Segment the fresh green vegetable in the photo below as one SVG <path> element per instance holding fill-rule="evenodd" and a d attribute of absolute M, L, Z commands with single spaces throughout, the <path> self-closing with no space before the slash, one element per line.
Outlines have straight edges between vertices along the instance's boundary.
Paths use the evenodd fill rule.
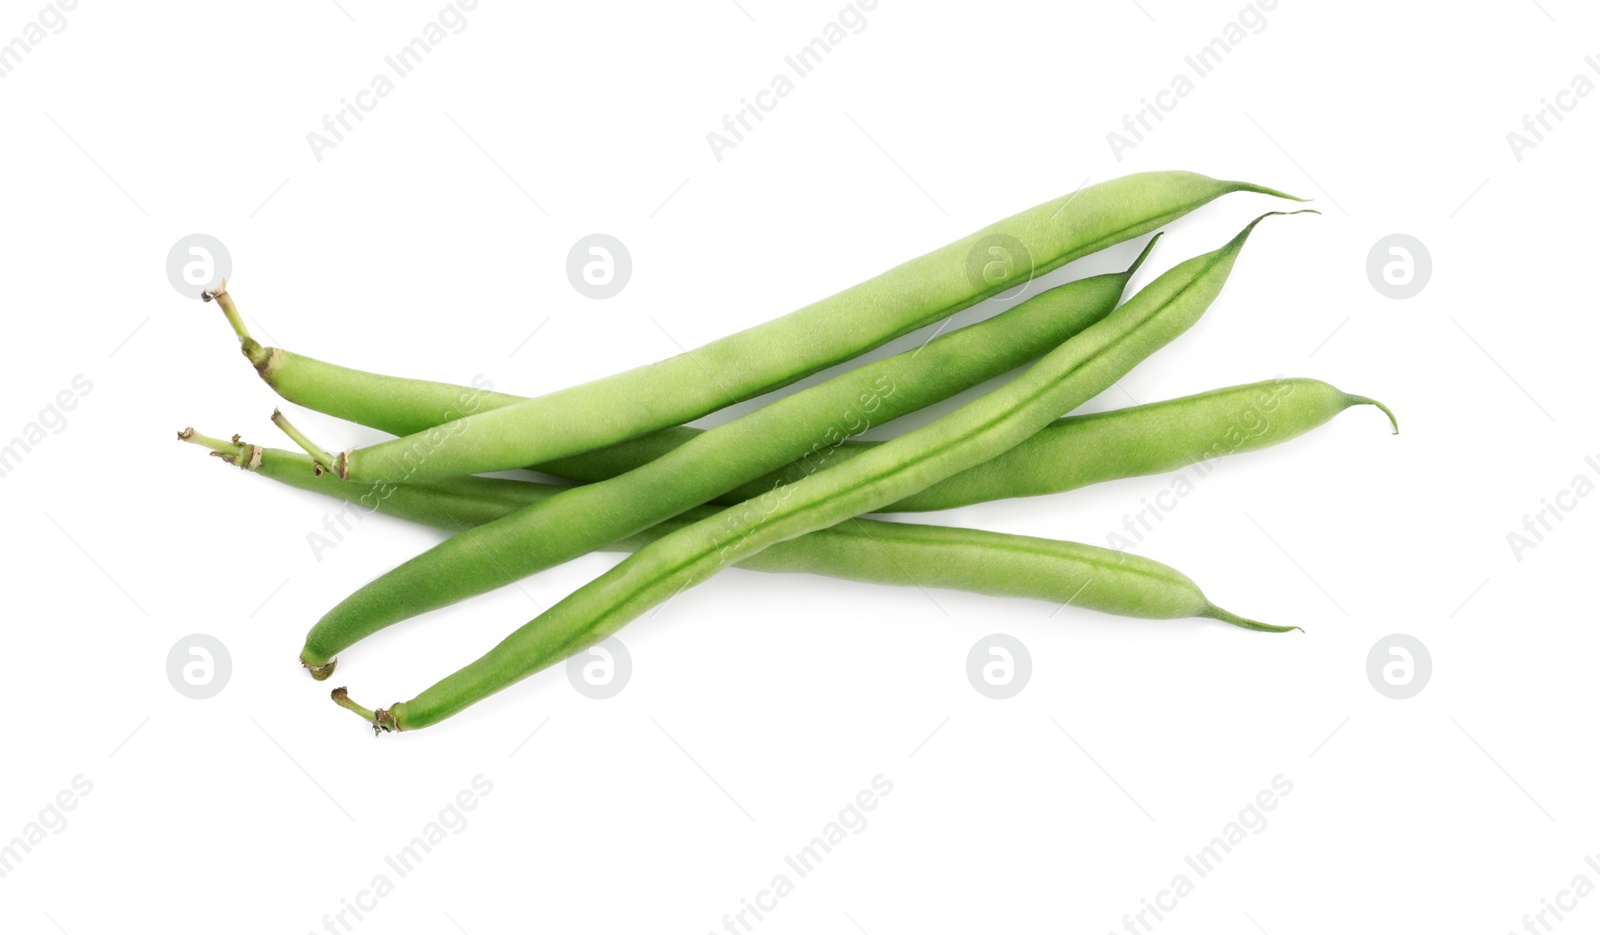
<path fill-rule="evenodd" d="M 301 659 L 314 674 L 327 670 L 338 652 L 388 625 L 505 585 L 650 527 L 752 479 L 798 459 L 824 462 L 829 451 L 848 436 L 948 397 L 1030 361 L 1111 314 L 1127 282 L 1149 251 L 1149 247 L 1128 270 L 1069 283 L 1045 292 L 993 318 L 941 336 L 921 347 L 847 372 L 705 432 L 624 475 L 572 490 L 497 521 L 459 534 L 369 582 L 323 616 L 308 632 Z"/>
<path fill-rule="evenodd" d="M 886 513 L 942 510 L 988 501 L 1063 492 L 1106 481 L 1173 471 L 1192 463 L 1281 444 L 1322 425 L 1350 406 L 1375 405 L 1393 420 L 1386 406 L 1365 397 L 1349 395 L 1326 383 L 1304 377 L 1258 382 L 1115 411 L 1063 417 L 1007 452 L 879 510 Z M 579 457 L 539 466 L 539 471 L 590 483 L 616 476 L 659 457 L 697 436 L 702 429 L 675 427 Z M 828 451 L 826 459 L 795 462 L 712 500 L 724 505 L 741 502 L 796 481 L 820 467 L 834 467 L 882 443 L 848 441 Z"/>
<path fill-rule="evenodd" d="M 642 549 L 510 635 L 487 654 L 414 697 L 391 708 L 369 711 L 344 698 L 344 703 L 382 729 L 415 729 L 431 725 L 603 638 L 662 601 L 771 546 L 885 506 L 1014 447 L 1066 412 L 1095 395 L 1194 324 L 1217 296 L 1257 219 L 1222 249 L 1186 261 L 1155 280 L 1112 315 L 1054 351 L 1013 382 L 929 424 L 860 455 L 834 469 L 814 474 L 784 488 L 785 494 L 771 503 L 747 502 L 668 535 Z"/>
<path fill-rule="evenodd" d="M 1143 557 L 1075 543 L 967 529 L 854 519 L 775 545 L 740 562 L 738 567 L 771 573 L 808 573 L 869 583 L 954 589 L 989 595 L 1036 599 L 1125 616 L 1159 619 L 1203 616 L 1257 630 L 1266 626 L 1237 616 L 1210 603 L 1190 579 L 1173 569 Z M 296 488 L 327 495 L 367 509 L 453 532 L 492 521 L 526 505 L 549 500 L 565 488 L 535 482 L 474 476 L 394 484 L 381 496 L 362 497 L 357 488 L 328 474 L 314 475 L 308 455 L 210 438 L 186 428 L 178 438 L 208 447 L 229 463 Z M 719 512 L 702 505 L 640 533 L 604 546 L 605 551 L 634 551 Z"/>
<path fill-rule="evenodd" d="M 843 361 L 1081 257 L 1151 231 L 1229 192 L 1252 192 L 1291 197 L 1257 185 L 1216 180 L 1184 171 L 1134 174 L 1091 186 L 1025 211 L 800 310 L 657 363 L 511 405 L 485 408 L 441 427 L 344 453 L 337 462 L 340 476 L 363 481 L 410 479 L 511 469 L 592 450 L 687 421 L 779 387 Z M 319 408 L 337 415 L 360 408 L 343 395 L 360 387 L 299 388 Z M 278 383 L 311 376 L 307 366 L 276 369 Z"/>
<path fill-rule="evenodd" d="M 1345 394 L 1320 381 L 1300 378 L 1243 385 L 1127 409 L 1061 418 L 1012 450 L 888 507 L 881 512 L 915 512 L 941 510 L 993 500 L 1064 492 L 1103 481 L 1164 472 L 1222 453 L 1250 451 L 1287 441 L 1327 421 L 1348 406 L 1381 403 Z M 413 434 L 453 420 L 452 415 L 496 408 L 526 399 L 476 386 L 464 386 L 368 373 L 318 361 L 275 348 L 264 351 L 243 333 L 247 353 L 265 354 L 262 375 L 291 402 L 394 434 Z M 654 460 L 701 434 L 705 429 L 675 425 L 590 452 L 537 465 L 530 469 L 557 477 L 589 483 L 609 479 Z M 719 495 L 709 502 L 732 506 L 876 446 L 880 442 L 847 440 Z M 238 318 L 230 297 L 218 295 L 231 320 Z M 1150 439 L 1172 439 L 1171 445 L 1150 445 Z"/>

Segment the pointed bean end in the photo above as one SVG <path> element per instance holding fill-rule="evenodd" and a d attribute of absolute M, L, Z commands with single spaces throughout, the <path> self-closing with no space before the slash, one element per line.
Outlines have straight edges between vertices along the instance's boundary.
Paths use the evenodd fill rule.
<path fill-rule="evenodd" d="M 1359 396 L 1349 396 L 1350 405 L 1370 405 L 1376 407 L 1391 421 L 1392 435 L 1399 435 L 1398 421 L 1396 416 L 1386 405 L 1379 401 L 1371 398 Z"/>
<path fill-rule="evenodd" d="M 1164 232 L 1158 230 L 1147 242 L 1145 246 L 1132 263 L 1124 272 L 1124 277 L 1131 278 L 1137 270 L 1141 267 L 1152 252 L 1158 240 L 1162 237 Z"/>
<path fill-rule="evenodd" d="M 1280 633 L 1293 631 L 1304 632 L 1303 628 L 1296 626 L 1284 626 L 1268 624 L 1242 617 L 1212 604 L 1208 609 L 1202 612 L 1200 616 L 1222 621 L 1241 628 L 1262 632 Z"/>
<path fill-rule="evenodd" d="M 1240 231 L 1238 235 L 1218 252 L 1224 254 L 1241 249 L 1244 243 L 1260 223 L 1269 217 L 1280 216 L 1291 216 L 1301 214 L 1320 214 L 1321 212 L 1314 209 L 1301 209 L 1292 211 L 1272 211 L 1263 213 L 1252 220 Z"/>
<path fill-rule="evenodd" d="M 1310 202 L 1312 199 L 1301 197 L 1275 189 L 1251 183 L 1239 182 L 1232 183 L 1238 190 L 1262 194 L 1302 203 Z"/>

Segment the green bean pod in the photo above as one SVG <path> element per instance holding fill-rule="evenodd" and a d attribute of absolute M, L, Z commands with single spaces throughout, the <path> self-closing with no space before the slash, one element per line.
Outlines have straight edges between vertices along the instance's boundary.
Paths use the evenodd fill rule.
<path fill-rule="evenodd" d="M 995 500 L 1059 493 L 1110 480 L 1168 472 L 1222 455 L 1256 450 L 1293 439 L 1354 405 L 1374 405 L 1395 418 L 1380 402 L 1344 393 L 1321 381 L 1294 378 L 1237 386 L 1111 412 L 1069 416 L 1060 419 L 1014 449 L 881 510 L 886 513 L 936 511 Z M 375 374 L 331 364 L 275 348 L 264 349 L 246 336 L 246 355 L 263 362 L 261 375 L 289 402 L 398 435 L 422 431 L 450 421 L 449 413 L 500 407 L 526 398 L 475 387 Z M 586 483 L 609 479 L 655 459 L 704 432 L 701 428 L 674 426 L 590 452 L 533 466 L 531 470 Z M 806 476 L 808 464 L 792 463 L 713 498 L 711 502 L 730 506 Z M 837 465 L 880 442 L 847 440 L 832 451 L 829 464 Z M 1157 436 L 1174 441 L 1169 445 L 1149 444 Z M 1282 412 L 1275 411 L 1287 395 L 1294 394 Z M 1116 459 L 1099 455 L 1106 450 L 1120 453 Z"/>
<path fill-rule="evenodd" d="M 944 510 L 994 500 L 1059 493 L 1110 480 L 1163 473 L 1228 455 L 1274 446 L 1300 436 L 1354 405 L 1374 405 L 1394 420 L 1388 409 L 1373 399 L 1347 394 L 1324 382 L 1305 378 L 1285 378 L 1237 386 L 1108 412 L 1069 416 L 1059 419 L 1013 449 L 881 509 L 883 513 Z M 540 466 L 538 471 L 585 482 L 604 480 L 659 457 L 696 436 L 700 429 L 679 426 L 585 455 Z M 790 464 L 712 500 L 725 505 L 742 502 L 806 476 L 802 465 Z M 847 441 L 831 455 L 830 468 L 883 443 L 875 441 Z"/>
<path fill-rule="evenodd" d="M 381 729 L 415 729 L 431 725 L 606 637 L 652 607 L 771 546 L 881 508 L 1014 447 L 1054 420 L 1110 386 L 1140 361 L 1190 328 L 1218 295 L 1257 219 L 1223 248 L 1181 263 L 1144 288 L 1113 314 L 1054 351 L 1013 382 L 921 428 L 874 448 L 831 470 L 814 474 L 782 489 L 788 492 L 773 502 L 749 501 L 668 535 L 642 549 L 509 635 L 488 653 L 409 700 L 374 712 L 349 703 Z"/>
<path fill-rule="evenodd" d="M 338 460 L 339 475 L 360 481 L 412 479 L 513 469 L 600 448 L 657 429 L 677 425 L 781 387 L 864 352 L 1100 249 L 1145 234 L 1229 192 L 1251 192 L 1292 197 L 1260 186 L 1174 171 L 1136 174 L 1104 182 L 1036 206 L 797 311 L 660 362 L 514 404 L 480 410 L 435 429 L 345 452 Z"/>
<path fill-rule="evenodd" d="M 1165 565 L 1140 556 L 1077 543 L 967 529 L 876 520 L 852 520 L 775 545 L 740 562 L 738 568 L 773 573 L 807 573 L 874 584 L 945 588 L 987 595 L 1035 599 L 1123 616 L 1152 619 L 1207 617 L 1254 629 L 1285 630 L 1241 618 L 1210 603 L 1190 578 Z M 187 429 L 178 438 L 209 447 L 234 465 L 292 487 L 329 496 L 361 508 L 450 531 L 486 523 L 528 504 L 547 500 L 565 489 L 556 485 L 478 476 L 393 484 L 382 496 L 364 497 L 356 488 L 328 474 L 315 475 L 305 454 L 211 439 Z M 718 512 L 714 507 L 702 506 L 605 547 L 605 551 L 632 552 Z"/>
<path fill-rule="evenodd" d="M 307 633 L 301 661 L 315 673 L 326 669 L 339 651 L 384 627 L 507 584 L 650 527 L 794 460 L 815 471 L 828 462 L 836 446 L 849 436 L 942 399 L 1027 363 L 1111 314 L 1127 282 L 1152 248 L 1154 240 L 1127 271 L 1072 282 L 1046 291 L 994 317 L 944 335 L 919 348 L 852 370 L 773 402 L 741 418 L 700 433 L 681 446 L 625 474 L 569 491 L 485 526 L 462 532 L 367 583 L 323 616 Z"/>

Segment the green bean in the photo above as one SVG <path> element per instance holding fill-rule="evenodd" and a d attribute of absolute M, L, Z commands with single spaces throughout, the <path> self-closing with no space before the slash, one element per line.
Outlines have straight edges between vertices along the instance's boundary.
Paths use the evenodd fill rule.
<path fill-rule="evenodd" d="M 488 525 L 461 533 L 369 582 L 323 616 L 309 631 L 301 659 L 314 675 L 328 671 L 337 652 L 388 625 L 504 585 L 647 528 L 798 458 L 815 470 L 844 438 L 947 397 L 1030 361 L 1111 314 L 1127 282 L 1153 247 L 1154 240 L 1127 271 L 1088 278 L 1051 289 L 991 319 L 945 334 L 919 348 L 850 371 L 773 402 L 748 415 L 699 434 L 680 447 L 619 477 L 577 488 Z"/>
<path fill-rule="evenodd" d="M 1276 632 L 1293 628 L 1276 627 L 1241 618 L 1211 603 L 1190 579 L 1169 567 L 1140 556 L 1076 543 L 967 529 L 854 518 L 775 545 L 740 562 L 737 567 L 771 573 L 807 573 L 868 583 L 959 590 L 988 595 L 1036 599 L 1124 616 L 1152 619 L 1207 617 L 1247 628 Z M 451 531 L 488 522 L 521 506 L 549 499 L 565 489 L 555 485 L 507 479 L 470 476 L 433 481 L 395 483 L 386 497 L 368 499 L 329 474 L 312 475 L 310 458 L 304 454 L 210 439 L 187 428 L 178 438 L 209 447 L 230 463 L 293 487 L 334 497 L 370 510 Z M 643 532 L 604 546 L 604 550 L 632 552 L 718 512 L 714 507 L 699 506 Z"/>
<path fill-rule="evenodd" d="M 1257 219 L 1223 248 L 1181 263 L 1144 288 L 1112 315 L 1044 358 L 1012 383 L 831 470 L 814 474 L 786 487 L 787 495 L 775 504 L 745 503 L 668 535 L 642 549 L 517 630 L 483 656 L 409 700 L 375 712 L 347 704 L 383 730 L 415 729 L 431 725 L 610 635 L 651 607 L 774 545 L 883 507 L 1016 446 L 1057 417 L 1105 389 L 1143 359 L 1187 330 L 1214 301 Z M 1117 593 L 1129 598 L 1135 590 L 1122 581 Z"/>
<path fill-rule="evenodd" d="M 465 386 L 377 374 L 336 365 L 279 348 L 262 346 L 250 334 L 225 283 L 217 289 L 204 293 L 206 301 L 216 301 L 239 338 L 243 354 L 254 365 L 260 377 L 284 399 L 297 405 L 400 436 L 421 432 L 484 409 L 502 407 L 527 398 L 492 391 L 487 383 Z"/>
<path fill-rule="evenodd" d="M 987 501 L 1064 492 L 1104 481 L 1165 472 L 1224 453 L 1251 451 L 1293 439 L 1351 406 L 1370 404 L 1393 416 L 1380 402 L 1346 394 L 1320 381 L 1295 378 L 1282 388 L 1274 381 L 1227 388 L 1123 410 L 1063 417 L 1014 449 L 888 507 L 880 512 L 916 512 L 948 509 Z M 448 413 L 494 408 L 524 399 L 476 385 L 465 386 L 369 373 L 319 361 L 276 348 L 265 350 L 244 334 L 247 357 L 253 346 L 264 359 L 263 378 L 289 402 L 398 435 L 416 433 L 450 421 Z M 655 459 L 704 432 L 701 428 L 674 426 L 590 452 L 533 466 L 531 470 L 586 483 L 609 479 Z M 805 475 L 805 464 L 793 463 L 709 500 L 722 505 L 737 504 Z M 830 462 L 836 465 L 880 443 L 848 440 L 834 450 Z M 1275 415 L 1262 408 L 1263 400 L 1297 393 L 1285 412 Z M 1183 443 L 1151 447 L 1146 441 L 1160 436 Z M 225 292 L 218 299 L 234 320 L 238 316 Z M 1100 457 L 1101 451 L 1118 451 L 1118 459 Z"/>
<path fill-rule="evenodd" d="M 1130 408 L 1061 418 L 1013 449 L 880 510 L 885 513 L 941 510 L 995 500 L 1063 492 L 1106 481 L 1168 472 L 1196 462 L 1277 445 L 1306 433 L 1353 405 L 1375 405 L 1393 420 L 1393 414 L 1378 401 L 1345 393 L 1322 381 L 1294 378 L 1252 383 Z M 590 483 L 613 477 L 659 457 L 696 436 L 702 430 L 677 426 L 579 457 L 540 465 L 538 471 Z M 792 463 L 712 500 L 720 504 L 739 503 L 803 478 L 806 466 Z M 831 467 L 842 463 L 882 442 L 847 441 L 832 454 Z"/>
<path fill-rule="evenodd" d="M 1374 404 L 1394 419 L 1382 403 L 1343 393 L 1321 381 L 1299 378 L 1238 386 L 1107 413 L 1070 416 L 1060 419 L 1016 448 L 886 508 L 881 512 L 918 512 L 948 509 L 986 501 L 1064 492 L 1103 481 L 1166 472 L 1218 454 L 1250 451 L 1291 440 L 1353 405 Z M 451 420 L 445 414 L 502 406 L 525 398 L 486 389 L 361 372 L 271 347 L 262 375 L 284 398 L 299 405 L 398 435 L 422 431 Z M 586 483 L 609 479 L 655 459 L 704 432 L 699 428 L 673 425 L 605 448 L 533 466 L 531 470 Z M 805 476 L 805 464 L 793 463 L 710 500 L 729 506 Z M 834 450 L 830 461 L 836 465 L 880 443 L 848 440 Z M 1274 415 L 1261 407 L 1264 400 L 1296 394 L 1285 413 Z M 1140 441 L 1160 436 L 1184 440 L 1182 445 L 1150 447 Z M 1095 455 L 1102 451 L 1118 451 L 1122 456 L 1113 460 Z M 246 336 L 246 346 L 260 348 Z"/>
<path fill-rule="evenodd" d="M 654 430 L 682 423 L 794 382 L 1107 246 L 1147 233 L 1231 191 L 1291 197 L 1253 184 L 1219 181 L 1184 171 L 1136 174 L 1098 184 L 1027 210 L 805 308 L 661 362 L 515 404 L 484 409 L 438 428 L 344 453 L 337 464 L 341 477 L 367 481 L 455 475 L 517 468 L 603 447 Z"/>

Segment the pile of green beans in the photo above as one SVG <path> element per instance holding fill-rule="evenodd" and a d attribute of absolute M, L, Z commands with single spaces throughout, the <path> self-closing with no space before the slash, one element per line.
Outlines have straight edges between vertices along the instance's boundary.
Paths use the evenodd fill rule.
<path fill-rule="evenodd" d="M 868 363 L 707 430 L 683 423 L 797 381 L 1105 247 L 1141 236 L 1230 192 L 1291 197 L 1261 186 L 1164 171 L 1115 179 L 1037 206 L 813 305 L 663 362 L 537 397 L 365 372 L 256 343 L 225 286 L 204 295 L 218 303 L 257 372 L 285 401 L 401 436 L 392 441 L 330 455 L 276 411 L 273 420 L 305 454 L 182 432 L 178 436 L 253 474 L 445 531 L 449 537 L 355 591 L 309 629 L 300 660 L 320 680 L 332 672 L 339 653 L 385 626 L 496 588 L 592 551 L 631 552 L 620 563 L 519 628 L 482 657 L 409 700 L 373 711 L 337 688 L 333 699 L 381 731 L 417 729 L 435 723 L 603 639 L 660 602 L 731 567 L 1046 600 L 1134 618 L 1204 617 L 1267 633 L 1300 628 L 1256 622 L 1217 607 L 1181 572 L 1149 559 L 1095 546 L 975 530 L 864 518 L 865 514 L 941 510 L 1004 498 L 1046 495 L 1280 444 L 1323 424 L 1350 406 L 1382 404 L 1307 378 L 1280 378 L 1112 412 L 1066 416 L 1192 326 L 1219 296 L 1246 242 L 1264 213 L 1221 248 L 1179 263 L 1117 305 L 1155 241 L 1125 271 L 1069 282 L 903 354 Z M 922 427 L 873 443 L 851 437 L 1028 364 L 1013 380 Z M 478 475 L 523 468 L 573 483 Z"/>

